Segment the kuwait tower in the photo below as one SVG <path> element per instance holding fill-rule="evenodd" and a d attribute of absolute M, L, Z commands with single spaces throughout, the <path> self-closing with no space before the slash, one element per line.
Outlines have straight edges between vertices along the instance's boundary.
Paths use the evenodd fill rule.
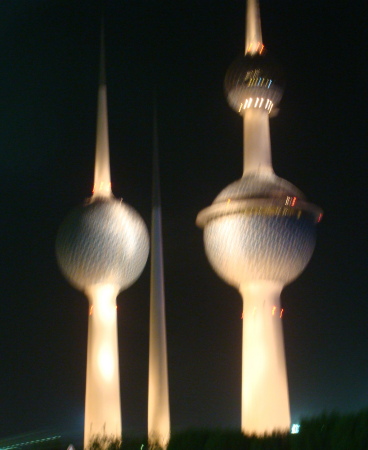
<path fill-rule="evenodd" d="M 98 95 L 98 110 L 95 167 L 93 195 L 66 217 L 59 230 L 56 242 L 56 252 L 58 263 L 63 274 L 72 285 L 85 293 L 89 301 L 86 389 L 85 410 L 84 445 L 85 447 L 93 436 L 102 434 L 121 438 L 121 417 L 116 298 L 118 293 L 130 286 L 140 275 L 147 261 L 149 249 L 148 231 L 140 215 L 130 206 L 114 197 L 111 190 L 108 135 L 107 102 L 104 62 L 104 46 L 102 41 L 101 46 L 100 80 Z"/>
<path fill-rule="evenodd" d="M 149 351 L 148 409 L 148 437 L 150 445 L 154 448 L 155 444 L 159 444 L 162 448 L 166 448 L 170 435 L 170 420 L 167 353 L 165 307 L 164 276 L 161 213 L 158 152 L 157 116 L 155 107 L 154 122 L 153 177 L 152 190 L 151 251 L 150 310 Z"/>
<path fill-rule="evenodd" d="M 281 318 L 283 311 L 280 304 L 280 294 L 284 286 L 296 279 L 308 264 L 315 246 L 315 228 L 322 216 L 320 208 L 308 202 L 300 190 L 287 181 L 275 175 L 272 167 L 269 122 L 269 116 L 275 109 L 282 95 L 282 81 L 279 70 L 266 53 L 262 40 L 258 2 L 254 0 L 248 0 L 246 19 L 246 40 L 245 53 L 230 66 L 225 78 L 225 90 L 228 102 L 233 109 L 243 117 L 244 133 L 244 162 L 242 178 L 230 184 L 216 197 L 213 203 L 198 214 L 197 225 L 204 229 L 204 243 L 207 256 L 213 268 L 220 277 L 240 291 L 243 301 L 241 424 L 242 432 L 260 434 L 289 430 L 290 414 Z"/>

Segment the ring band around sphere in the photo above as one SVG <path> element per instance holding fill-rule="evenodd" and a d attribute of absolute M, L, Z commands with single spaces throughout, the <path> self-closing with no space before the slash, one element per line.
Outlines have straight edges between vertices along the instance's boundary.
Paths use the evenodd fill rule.
<path fill-rule="evenodd" d="M 215 203 L 201 211 L 197 218 L 197 225 L 204 228 L 204 239 L 206 254 L 212 266 L 219 276 L 237 288 L 243 283 L 261 280 L 273 281 L 285 285 L 297 278 L 307 265 L 313 253 L 315 242 L 315 225 L 322 211 L 316 206 L 294 197 L 285 198 L 257 199 L 236 200 L 222 203 Z"/>

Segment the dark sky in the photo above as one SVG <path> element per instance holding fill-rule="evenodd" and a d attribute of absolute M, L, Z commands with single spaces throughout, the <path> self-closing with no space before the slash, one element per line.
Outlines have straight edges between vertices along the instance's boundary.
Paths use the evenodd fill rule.
<path fill-rule="evenodd" d="M 177 2 L 108 0 L 106 7 L 106 45 L 110 143 L 113 192 L 139 211 L 149 226 L 150 218 L 153 90 L 156 85 L 158 103 L 171 417 L 173 430 L 190 426 L 240 427 L 241 333 L 241 295 L 215 275 L 205 257 L 201 231 L 194 226 L 197 213 L 211 202 L 220 191 L 242 174 L 242 120 L 226 104 L 222 84 L 227 67 L 243 50 L 245 1 L 191 0 Z M 70 209 L 90 196 L 93 179 L 100 26 L 100 3 L 86 0 L 2 0 L 0 4 L 0 112 L 1 192 L 0 437 L 46 428 L 83 430 L 88 303 L 84 295 L 70 287 L 59 272 L 53 251 L 58 227 Z M 334 409 L 349 411 L 368 406 L 367 216 L 366 61 L 361 36 L 363 11 L 359 11 L 359 2 L 307 2 L 263 0 L 261 4 L 263 38 L 268 50 L 284 68 L 287 82 L 278 117 L 270 121 L 274 172 L 293 183 L 325 211 L 313 258 L 304 273 L 282 292 L 283 317 L 292 419 Z M 137 282 L 118 297 L 118 309 L 123 429 L 145 433 L 147 411 L 149 264 Z"/>

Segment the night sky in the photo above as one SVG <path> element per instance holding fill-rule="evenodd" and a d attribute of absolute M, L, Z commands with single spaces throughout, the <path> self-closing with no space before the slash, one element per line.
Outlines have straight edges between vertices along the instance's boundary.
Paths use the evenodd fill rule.
<path fill-rule="evenodd" d="M 134 207 L 150 225 L 153 91 L 157 92 L 158 123 L 161 178 L 171 419 L 173 430 L 191 426 L 240 427 L 241 354 L 241 301 L 239 293 L 216 276 L 203 253 L 202 231 L 195 226 L 196 213 L 210 204 L 219 192 L 242 174 L 242 119 L 228 107 L 223 92 L 223 80 L 228 65 L 243 52 L 245 1 L 193 0 L 170 2 L 154 0 L 107 0 L 105 16 L 107 76 L 112 181 L 114 194 Z M 68 212 L 92 194 L 99 56 L 100 3 L 86 0 L 1 0 L 0 9 L 1 294 L 0 309 L 0 437 L 41 429 L 83 430 L 88 307 L 86 298 L 67 283 L 57 267 L 54 248 L 57 229 Z M 310 201 L 322 207 L 326 216 L 318 227 L 318 238 L 313 258 L 304 273 L 282 292 L 283 319 L 292 420 L 326 410 L 352 411 L 368 406 L 367 213 L 366 69 L 367 65 L 361 42 L 363 15 L 358 2 L 310 2 L 262 0 L 261 5 L 263 39 L 267 49 L 283 67 L 287 83 L 279 115 L 270 121 L 274 171 L 300 188 Z M 149 263 L 138 281 L 118 297 L 118 312 L 123 430 L 144 434 L 147 422 Z"/>

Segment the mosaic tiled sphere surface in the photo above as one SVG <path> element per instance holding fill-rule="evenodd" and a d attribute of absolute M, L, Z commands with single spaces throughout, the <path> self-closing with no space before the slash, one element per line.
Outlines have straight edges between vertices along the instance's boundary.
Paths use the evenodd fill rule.
<path fill-rule="evenodd" d="M 227 282 L 236 287 L 245 282 L 261 280 L 276 281 L 285 285 L 295 279 L 304 270 L 312 255 L 315 244 L 315 228 L 313 218 L 306 216 L 297 217 L 296 215 L 286 216 L 238 213 L 226 216 L 218 217 L 208 222 L 204 229 L 204 239 L 206 254 L 215 271 Z"/>
<path fill-rule="evenodd" d="M 98 283 L 113 284 L 123 290 L 133 283 L 140 275 L 146 263 L 149 250 L 149 239 L 146 225 L 138 213 L 131 207 L 115 199 L 100 199 L 76 208 L 66 217 L 59 230 L 56 242 L 56 252 L 58 263 L 64 275 L 72 285 L 81 291 Z"/>
<path fill-rule="evenodd" d="M 302 200 L 306 199 L 302 192 L 292 184 L 272 173 L 254 173 L 245 176 L 227 186 L 214 200 L 212 212 L 210 207 L 200 213 L 200 225 L 204 227 L 204 239 L 206 254 L 215 271 L 228 283 L 237 287 L 242 283 L 259 280 L 277 281 L 285 285 L 296 279 L 310 261 L 315 245 L 315 216 L 309 211 L 285 206 L 285 200 L 294 196 Z M 236 207 L 231 210 L 231 204 Z"/>

